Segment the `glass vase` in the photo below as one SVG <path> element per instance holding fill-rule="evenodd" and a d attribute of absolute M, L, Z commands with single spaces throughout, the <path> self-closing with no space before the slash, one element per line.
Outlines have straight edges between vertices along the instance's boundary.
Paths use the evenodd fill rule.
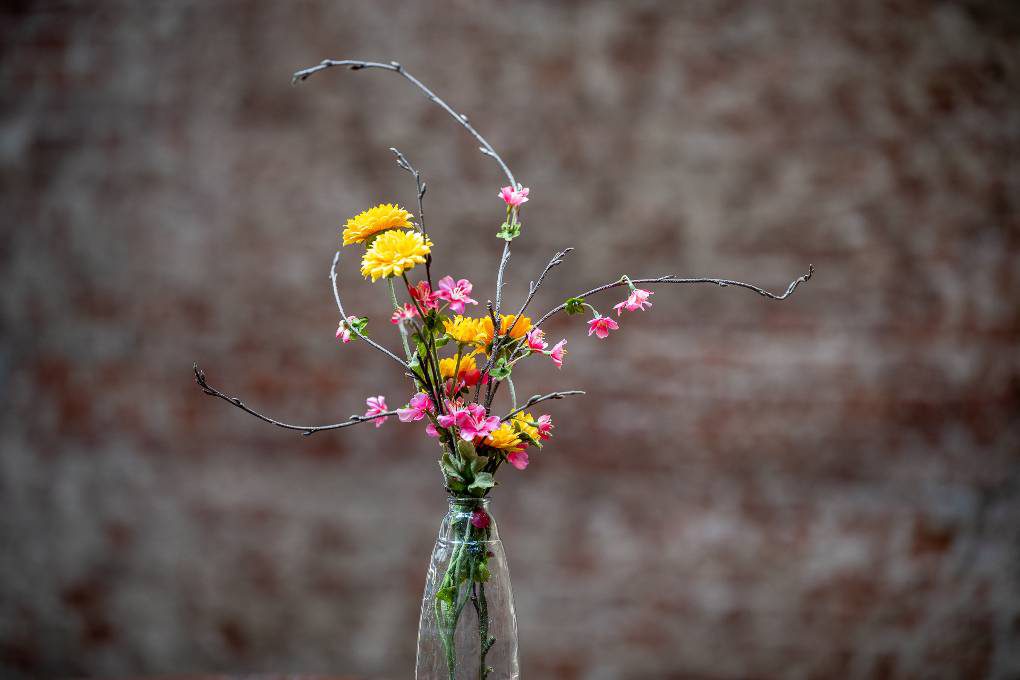
<path fill-rule="evenodd" d="M 450 497 L 448 511 L 441 524 L 429 566 L 422 604 L 417 649 L 416 680 L 517 680 L 519 676 L 517 631 L 513 597 L 506 559 L 494 519 L 489 510 L 489 499 Z"/>

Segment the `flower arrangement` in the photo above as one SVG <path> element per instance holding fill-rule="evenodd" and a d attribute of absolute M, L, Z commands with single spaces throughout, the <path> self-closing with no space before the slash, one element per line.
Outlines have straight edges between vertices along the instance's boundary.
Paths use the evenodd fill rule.
<path fill-rule="evenodd" d="M 535 319 L 526 315 L 549 272 L 562 263 L 572 248 L 556 252 L 530 286 L 524 301 L 509 314 L 501 292 L 513 241 L 523 234 L 522 209 L 529 200 L 530 189 L 517 181 L 504 161 L 468 121 L 397 63 L 328 60 L 294 74 L 295 83 L 330 67 L 388 70 L 402 76 L 448 113 L 479 142 L 481 152 L 497 162 L 509 183 L 492 194 L 504 213 L 496 235 L 502 242 L 502 255 L 496 268 L 494 300 L 480 304 L 473 282 L 451 274 L 435 279 L 432 271 L 435 243 L 426 230 L 422 204 L 427 189 L 420 172 L 395 148 L 396 163 L 415 180 L 418 206 L 417 215 L 394 203 L 383 203 L 348 218 L 341 231 L 341 248 L 334 254 L 329 275 L 339 316 L 336 339 L 343 344 L 357 340 L 368 344 L 398 365 L 411 384 L 399 408 L 390 408 L 384 395 L 367 397 L 365 413 L 336 424 L 312 426 L 286 424 L 254 411 L 241 401 L 210 386 L 203 371 L 194 365 L 195 380 L 205 393 L 222 399 L 270 424 L 308 434 L 371 422 L 378 429 L 393 415 L 401 422 L 423 426 L 423 433 L 436 442 L 444 487 L 451 496 L 465 501 L 470 512 L 451 529 L 464 537 L 445 563 L 445 572 L 427 601 L 438 627 L 451 680 L 456 677 L 457 659 L 454 636 L 464 605 L 471 599 L 479 616 L 479 679 L 491 673 L 485 656 L 496 640 L 490 633 L 484 586 L 490 578 L 490 552 L 463 547 L 471 541 L 485 541 L 491 537 L 491 520 L 483 504 L 469 501 L 485 498 L 496 484 L 496 475 L 505 463 L 519 472 L 528 468 L 532 455 L 553 436 L 553 417 L 534 408 L 544 402 L 585 393 L 579 389 L 536 394 L 520 404 L 513 380 L 514 369 L 523 361 L 547 361 L 560 370 L 568 355 L 565 338 L 551 344 L 542 325 L 557 314 L 589 315 L 586 334 L 603 341 L 619 330 L 627 315 L 651 309 L 653 292 L 643 287 L 670 284 L 707 284 L 745 288 L 769 299 L 783 300 L 812 275 L 813 270 L 791 282 L 785 292 L 777 295 L 754 285 L 728 279 L 675 277 L 631 278 L 625 275 L 560 302 Z M 392 307 L 391 324 L 395 326 L 402 347 L 399 355 L 369 336 L 369 318 L 347 313 L 339 291 L 337 267 L 342 252 L 349 249 L 359 254 L 361 276 L 383 285 Z M 591 302 L 606 292 L 620 292 L 611 314 L 604 314 Z M 505 386 L 506 407 L 497 409 L 496 397 Z"/>

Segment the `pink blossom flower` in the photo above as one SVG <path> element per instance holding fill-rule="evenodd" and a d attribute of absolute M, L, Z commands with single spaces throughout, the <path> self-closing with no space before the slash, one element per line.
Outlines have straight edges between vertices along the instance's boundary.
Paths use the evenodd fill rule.
<path fill-rule="evenodd" d="M 600 339 L 604 339 L 608 337 L 609 331 L 619 329 L 618 323 L 610 318 L 598 315 L 588 322 L 588 337 L 594 334 Z"/>
<path fill-rule="evenodd" d="M 427 436 L 435 438 L 439 437 L 438 431 L 433 423 L 429 422 L 426 426 L 425 431 Z"/>
<path fill-rule="evenodd" d="M 491 520 L 489 515 L 481 508 L 475 508 L 472 512 L 470 520 L 471 524 L 475 527 L 481 529 L 487 528 L 490 524 Z"/>
<path fill-rule="evenodd" d="M 437 419 L 439 425 L 445 428 L 449 428 L 455 426 L 460 429 L 460 436 L 467 441 L 472 441 L 476 438 L 487 436 L 499 426 L 500 420 L 498 416 L 486 416 L 486 409 L 481 404 L 472 404 L 465 406 L 446 401 L 448 414 L 440 415 Z"/>
<path fill-rule="evenodd" d="M 438 282 L 439 291 L 434 294 L 438 299 L 447 301 L 451 310 L 455 313 L 460 314 L 464 314 L 465 304 L 477 304 L 477 301 L 469 297 L 473 287 L 470 281 L 466 279 L 460 279 L 455 282 L 452 276 L 446 276 Z"/>
<path fill-rule="evenodd" d="M 648 299 L 653 292 L 643 289 L 635 288 L 625 300 L 613 306 L 619 317 L 623 310 L 631 311 L 642 310 L 652 307 L 652 303 Z"/>
<path fill-rule="evenodd" d="M 376 397 L 370 397 L 365 400 L 368 407 L 364 417 L 369 417 L 385 413 L 389 410 L 387 406 L 383 394 Z M 378 428 L 388 419 L 388 415 L 374 420 L 375 427 Z"/>
<path fill-rule="evenodd" d="M 512 465 L 519 470 L 523 470 L 529 465 L 529 457 L 527 452 L 523 449 L 512 451 L 507 455 L 507 461 Z"/>
<path fill-rule="evenodd" d="M 440 299 L 438 293 L 433 292 L 427 281 L 420 281 L 417 285 L 408 288 L 409 295 L 416 301 L 423 311 L 427 311 L 438 308 L 440 304 Z"/>
<path fill-rule="evenodd" d="M 396 309 L 391 317 L 391 323 L 397 324 L 404 320 L 409 320 L 417 316 L 417 311 L 413 304 L 409 303 L 405 303 L 403 306 Z"/>
<path fill-rule="evenodd" d="M 350 342 L 352 333 L 350 324 L 358 319 L 358 316 L 348 316 L 346 320 L 341 320 L 336 331 L 336 339 L 340 340 L 345 344 Z"/>
<path fill-rule="evenodd" d="M 486 416 L 486 409 L 481 404 L 470 404 L 465 411 L 459 414 L 457 425 L 460 429 L 461 437 L 468 442 L 480 437 L 485 437 L 499 427 L 501 419 L 497 416 Z"/>
<path fill-rule="evenodd" d="M 544 340 L 544 331 L 538 328 L 534 328 L 526 334 L 526 343 L 529 349 L 533 351 L 542 351 L 546 349 L 548 345 Z"/>
<path fill-rule="evenodd" d="M 405 422 L 419 421 L 423 419 L 428 412 L 434 412 L 434 405 L 431 398 L 425 392 L 420 392 L 411 397 L 408 408 L 397 409 L 397 414 L 400 421 Z"/>
<path fill-rule="evenodd" d="M 503 187 L 498 196 L 504 200 L 508 206 L 517 207 L 528 201 L 529 188 L 519 186 L 515 189 L 510 186 Z"/>
<path fill-rule="evenodd" d="M 568 341 L 564 339 L 554 345 L 552 349 L 548 354 L 554 363 L 558 368 L 562 368 L 564 358 L 567 353 L 565 346 Z"/>
<path fill-rule="evenodd" d="M 551 431 L 553 428 L 551 417 L 547 414 L 540 416 L 537 420 L 537 428 L 539 432 L 539 436 L 543 440 L 551 438 Z"/>
<path fill-rule="evenodd" d="M 444 405 L 448 413 L 437 416 L 438 425 L 444 428 L 450 428 L 456 425 L 458 418 L 462 413 L 466 413 L 466 408 L 461 404 L 446 400 Z"/>

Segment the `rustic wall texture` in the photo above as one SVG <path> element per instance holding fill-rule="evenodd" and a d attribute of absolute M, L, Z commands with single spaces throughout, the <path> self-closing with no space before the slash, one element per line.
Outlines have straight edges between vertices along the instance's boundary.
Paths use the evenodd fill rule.
<path fill-rule="evenodd" d="M 548 330 L 572 349 L 564 370 L 524 369 L 520 391 L 583 388 L 590 396 L 552 404 L 558 435 L 525 472 L 508 471 L 493 501 L 516 583 L 524 678 L 609 680 L 689 678 L 1008 678 L 1020 672 L 1020 12 L 1006 2 L 463 2 L 428 3 L 192 2 L 19 2 L 2 9 L 0 156 L 4 217 L 0 247 L 0 676 L 13 678 L 244 671 L 335 673 L 375 680 L 410 677 L 425 564 L 445 504 L 432 443 L 398 421 L 305 438 L 267 426 L 197 391 L 189 371 L 197 359 L 215 384 L 288 421 L 330 422 L 362 410 L 369 394 L 402 403 L 407 387 L 383 356 L 333 339 L 337 319 L 326 277 L 341 221 L 377 201 L 413 202 L 413 187 L 386 150 L 396 145 L 425 172 L 437 272 L 470 277 L 491 297 L 500 217 L 498 168 L 439 110 L 391 73 L 334 71 L 292 88 L 289 73 L 327 56 L 399 60 L 468 115 L 533 191 L 510 268 L 514 301 L 553 250 L 572 244 L 579 249 L 554 275 L 535 310 L 623 273 L 728 276 L 780 290 L 814 262 L 817 276 L 785 303 L 717 287 L 657 289 L 652 311 L 634 315 L 605 343 L 585 337 L 583 322 L 563 318 Z M 352 257 L 342 265 L 348 299 L 391 345 L 384 295 L 360 279 Z"/>

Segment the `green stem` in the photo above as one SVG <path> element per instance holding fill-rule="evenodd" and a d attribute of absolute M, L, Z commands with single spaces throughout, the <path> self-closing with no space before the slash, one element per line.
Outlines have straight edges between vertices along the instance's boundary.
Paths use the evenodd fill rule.
<path fill-rule="evenodd" d="M 412 355 L 409 347 L 406 328 L 405 328 L 403 319 L 398 320 L 398 326 L 404 351 L 408 361 L 412 360 Z M 392 302 L 396 310 L 399 310 L 401 307 L 396 297 L 395 288 L 392 277 L 387 279 Z"/>
<path fill-rule="evenodd" d="M 510 376 L 507 376 L 506 381 L 510 393 L 512 404 L 512 410 L 517 409 L 517 401 L 516 392 L 513 381 Z"/>

